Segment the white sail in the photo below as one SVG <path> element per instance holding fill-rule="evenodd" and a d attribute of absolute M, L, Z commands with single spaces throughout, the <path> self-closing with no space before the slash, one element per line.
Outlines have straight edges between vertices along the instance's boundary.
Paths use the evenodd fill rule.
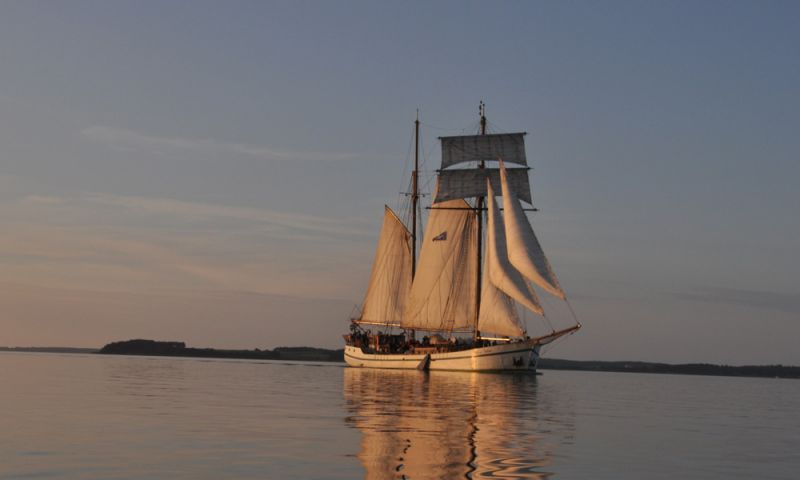
<path fill-rule="evenodd" d="M 503 292 L 533 312 L 539 314 L 544 314 L 537 295 L 520 273 L 510 262 L 507 255 L 507 248 L 505 234 L 503 227 L 503 219 L 496 204 L 494 191 L 491 184 L 487 182 L 487 207 L 488 211 L 487 234 L 486 265 L 491 283 Z M 483 297 L 481 304 L 483 309 Z"/>
<path fill-rule="evenodd" d="M 513 301 L 510 297 L 493 285 L 489 278 L 491 267 L 487 259 L 484 263 L 484 274 L 482 282 L 481 299 L 481 304 L 478 323 L 478 329 L 482 334 L 491 333 L 510 336 L 522 336 L 524 332 Z"/>
<path fill-rule="evenodd" d="M 505 213 L 505 228 L 508 250 L 508 256 L 511 263 L 524 276 L 549 293 L 563 299 L 565 295 L 537 239 L 517 197 L 509 187 L 504 164 L 501 159 L 500 167 L 502 194 Z"/>
<path fill-rule="evenodd" d="M 411 286 L 411 257 L 410 232 L 387 205 L 385 212 L 381 233 L 375 256 L 367 292 L 364 302 L 360 322 L 399 324 Z"/>
<path fill-rule="evenodd" d="M 524 137 L 525 133 L 504 133 L 502 134 L 465 135 L 460 136 L 440 137 L 442 152 L 442 169 L 458 164 L 468 162 L 495 161 L 499 158 L 503 158 L 508 162 L 527 165 L 527 161 L 525 152 Z"/>
<path fill-rule="evenodd" d="M 500 176 L 498 168 L 469 168 L 467 169 L 448 169 L 439 171 L 436 195 L 433 203 L 455 199 L 487 196 L 486 187 L 488 178 L 496 192 L 500 190 Z M 528 168 L 508 168 L 506 172 L 508 184 L 512 192 L 521 200 L 532 203 L 531 192 L 529 182 Z"/>
<path fill-rule="evenodd" d="M 405 328 L 446 331 L 471 329 L 474 323 L 477 280 L 477 224 L 475 215 L 465 200 L 461 199 L 441 203 L 432 208 L 421 249 L 415 277 L 402 323 Z"/>

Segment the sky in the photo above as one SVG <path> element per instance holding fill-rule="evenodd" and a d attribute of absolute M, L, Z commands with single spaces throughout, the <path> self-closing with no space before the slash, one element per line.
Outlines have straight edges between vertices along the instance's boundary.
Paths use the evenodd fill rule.
<path fill-rule="evenodd" d="M 800 6 L 797 2 L 679 1 L 540 2 L 211 2 L 199 1 L 0 2 L 0 346 L 94 346 L 129 338 L 180 340 L 194 346 L 256 349 L 300 344 L 340 349 L 354 307 L 363 300 L 385 204 L 397 206 L 408 180 L 415 111 L 420 111 L 424 170 L 430 176 L 439 160 L 438 136 L 475 132 L 479 100 L 485 101 L 491 131 L 525 131 L 535 207 L 531 222 L 584 328 L 545 353 L 559 358 L 741 364 L 800 364 L 800 254 L 800 196 L 797 185 L 800 169 Z"/>

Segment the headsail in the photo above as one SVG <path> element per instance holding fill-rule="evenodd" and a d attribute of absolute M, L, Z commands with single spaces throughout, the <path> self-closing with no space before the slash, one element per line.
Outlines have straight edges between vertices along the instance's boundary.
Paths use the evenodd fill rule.
<path fill-rule="evenodd" d="M 487 188 L 487 205 L 488 213 L 486 259 L 485 264 L 488 271 L 484 273 L 496 287 L 533 312 L 539 314 L 543 313 L 539 300 L 533 290 L 528 283 L 509 261 L 507 254 L 506 238 L 503 228 L 503 221 L 496 203 L 493 187 L 488 183 Z M 483 308 L 483 295 L 482 297 L 482 310 Z"/>
<path fill-rule="evenodd" d="M 503 203 L 505 214 L 505 228 L 508 247 L 508 256 L 511 263 L 519 272 L 544 290 L 564 300 L 565 295 L 533 231 L 529 221 L 523 210 L 518 198 L 510 189 L 503 160 L 500 160 L 500 169 Z"/>
<path fill-rule="evenodd" d="M 401 324 L 406 328 L 443 331 L 468 330 L 474 326 L 477 279 L 477 224 L 475 215 L 465 200 L 461 199 L 442 203 L 432 208 L 423 241 L 416 273 L 405 312 Z"/>
<path fill-rule="evenodd" d="M 484 262 L 484 273 L 481 292 L 481 305 L 478 322 L 478 330 L 484 333 L 489 332 L 501 335 L 516 336 L 521 336 L 524 332 L 513 301 L 510 297 L 493 285 L 489 278 L 492 268 L 487 257 Z"/>
<path fill-rule="evenodd" d="M 411 258 L 410 233 L 390 208 L 386 206 L 382 229 L 376 252 L 367 292 L 364 302 L 360 321 L 365 322 L 385 324 L 399 324 L 411 286 Z"/>

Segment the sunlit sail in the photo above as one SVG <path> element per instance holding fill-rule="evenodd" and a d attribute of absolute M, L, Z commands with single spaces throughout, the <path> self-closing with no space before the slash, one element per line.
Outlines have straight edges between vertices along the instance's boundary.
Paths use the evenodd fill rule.
<path fill-rule="evenodd" d="M 532 336 L 521 319 L 519 309 L 543 316 L 545 312 L 531 283 L 566 302 L 566 297 L 535 235 L 521 203 L 532 201 L 523 133 L 487 134 L 482 105 L 480 134 L 441 137 L 442 162 L 437 174 L 437 185 L 422 243 L 417 241 L 417 228 L 419 153 L 419 120 L 415 121 L 417 143 L 412 181 L 410 230 L 387 207 L 362 313 L 351 322 L 351 334 L 346 335 L 345 358 L 350 366 L 402 369 L 483 370 L 527 370 L 535 368 L 541 346 L 581 328 L 579 323 L 538 336 Z M 495 200 L 498 194 L 502 197 L 503 213 Z"/>

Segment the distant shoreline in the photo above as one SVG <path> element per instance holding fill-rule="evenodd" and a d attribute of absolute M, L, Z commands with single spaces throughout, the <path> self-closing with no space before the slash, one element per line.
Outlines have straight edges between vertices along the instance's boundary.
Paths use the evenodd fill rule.
<path fill-rule="evenodd" d="M 789 378 L 796 379 L 800 378 L 800 366 L 770 365 L 734 366 L 697 363 L 693 364 L 674 364 L 628 361 L 581 361 L 547 358 L 541 358 L 538 365 L 540 369 L 587 371 L 604 372 L 617 372 L 667 374 L 743 377 L 776 378 Z"/>
<path fill-rule="evenodd" d="M 302 361 L 343 362 L 343 349 L 336 350 L 311 347 L 278 347 L 274 349 L 234 350 L 186 347 L 185 343 L 144 340 L 139 339 L 109 343 L 100 349 L 68 347 L 0 347 L 0 351 L 23 352 L 131 355 L 212 358 Z M 538 369 L 609 372 L 646 373 L 769 378 L 800 378 L 800 367 L 779 365 L 734 366 L 707 364 L 675 364 L 629 361 L 581 361 L 547 358 L 540 358 Z"/>
<path fill-rule="evenodd" d="M 99 349 L 95 348 L 67 347 L 0 347 L 0 352 L 29 352 L 34 353 L 38 352 L 43 353 L 65 353 L 86 354 L 99 353 Z"/>

